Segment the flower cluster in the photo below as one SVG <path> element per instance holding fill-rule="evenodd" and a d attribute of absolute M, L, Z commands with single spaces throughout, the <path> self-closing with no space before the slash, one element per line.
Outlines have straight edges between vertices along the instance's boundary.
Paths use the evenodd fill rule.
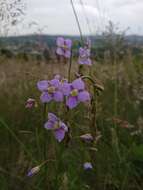
<path fill-rule="evenodd" d="M 57 40 L 56 45 L 57 43 L 57 50 L 56 51 L 57 55 L 58 55 L 62 56 L 66 58 L 70 58 L 71 57 L 71 53 L 72 41 L 69 39 L 65 39 L 62 37 L 58 37 Z"/>
<path fill-rule="evenodd" d="M 68 132 L 68 128 L 65 123 L 62 122 L 56 115 L 52 113 L 48 113 L 48 120 L 45 124 L 44 127 L 48 130 L 52 130 L 56 139 L 60 142 L 64 139 L 66 131 L 67 132 Z"/>
<path fill-rule="evenodd" d="M 89 92 L 85 90 L 85 85 L 82 79 L 80 78 L 79 78 L 75 80 L 71 83 L 67 83 L 69 82 L 65 79 L 61 79 L 59 75 L 57 76 L 56 74 L 55 78 L 49 81 L 47 80 L 43 80 L 38 82 L 37 85 L 38 88 L 42 93 L 40 97 L 42 103 L 47 103 L 53 100 L 57 102 L 63 102 L 65 96 L 66 98 L 66 105 L 71 109 L 75 108 L 80 102 L 83 102 L 90 101 L 90 96 Z"/>
<path fill-rule="evenodd" d="M 91 100 L 91 96 L 87 90 L 84 82 L 81 77 L 81 75 L 77 75 L 78 78 L 77 78 L 71 82 L 70 82 L 66 79 L 61 77 L 60 75 L 56 75 L 52 80 L 42 80 L 37 82 L 37 87 L 38 89 L 41 93 L 40 99 L 43 104 L 45 104 L 44 111 L 44 116 L 45 116 L 47 110 L 46 108 L 46 104 L 52 101 L 64 103 L 69 109 L 73 109 L 81 103 L 89 102 Z M 57 141 L 60 142 L 64 140 L 66 134 L 68 134 L 67 137 L 70 136 L 70 128 L 68 124 L 68 126 L 58 117 L 53 113 L 48 113 L 48 118 L 46 122 L 44 117 L 44 121 L 44 128 L 52 132 L 52 133 Z M 64 37 L 58 37 L 56 43 L 57 47 L 56 50 L 57 58 L 60 58 L 67 61 L 69 59 L 70 59 L 69 74 L 68 78 L 70 78 L 70 72 L 72 61 L 72 40 L 63 38 Z M 87 40 L 84 44 L 84 46 L 79 48 L 79 53 L 78 64 L 81 65 L 92 65 L 92 62 L 90 57 L 91 51 L 91 42 L 88 38 Z M 87 133 L 80 136 L 79 137 L 82 141 L 90 143 L 93 143 L 95 139 L 90 133 Z M 28 172 L 27 176 L 30 177 L 38 173 L 43 165 L 44 164 L 42 164 L 33 168 Z M 26 103 L 25 107 L 30 109 L 37 106 L 35 99 L 29 98 Z M 92 164 L 89 162 L 85 162 L 83 165 L 84 170 L 92 170 L 93 168 Z M 69 118 L 69 113 L 68 116 Z"/>
<path fill-rule="evenodd" d="M 92 60 L 91 62 L 90 56 L 91 52 L 90 54 L 91 50 L 91 44 L 90 40 L 87 40 L 85 43 L 84 47 L 80 47 L 79 50 L 79 54 L 78 63 L 81 65 L 92 65 Z"/>
<path fill-rule="evenodd" d="M 56 54 L 65 58 L 68 58 L 68 60 L 71 56 L 72 41 L 69 39 L 65 39 L 62 37 L 58 37 L 56 43 L 57 45 Z M 81 65 L 92 65 L 92 62 L 90 58 L 91 46 L 91 41 L 88 39 L 87 39 L 84 44 L 84 47 L 80 47 L 79 50 L 79 54 L 78 63 Z"/>

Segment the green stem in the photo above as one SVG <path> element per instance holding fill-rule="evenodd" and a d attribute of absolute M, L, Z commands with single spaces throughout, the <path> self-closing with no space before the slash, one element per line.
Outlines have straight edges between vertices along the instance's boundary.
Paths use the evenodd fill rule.
<path fill-rule="evenodd" d="M 81 41 L 82 44 L 83 42 L 83 37 L 81 28 L 80 24 L 77 13 L 76 14 L 76 10 L 74 5 L 73 0 L 71 0 L 71 3 L 72 7 L 75 17 L 78 27 L 80 35 Z"/>
<path fill-rule="evenodd" d="M 80 77 L 84 80 L 85 79 L 89 80 L 92 84 L 93 86 L 93 96 L 91 102 L 91 119 L 90 126 L 91 132 L 94 138 L 96 137 L 98 131 L 97 128 L 96 120 L 97 110 L 97 97 L 99 89 L 101 91 L 105 90 L 103 89 L 105 88 L 101 86 L 96 83 L 96 81 L 95 81 L 89 76 L 84 76 Z"/>
<path fill-rule="evenodd" d="M 47 105 L 48 104 L 44 103 L 43 114 L 43 124 L 44 124 L 46 120 L 47 109 Z"/>
<path fill-rule="evenodd" d="M 46 138 L 47 140 L 47 135 L 45 131 L 44 132 L 44 160 L 47 160 L 47 143 Z M 46 102 L 44 105 L 43 112 L 43 125 L 46 121 L 47 107 L 47 106 Z M 45 188 L 47 188 L 47 165 L 45 165 L 44 178 Z"/>
<path fill-rule="evenodd" d="M 16 135 L 9 127 L 0 117 L 0 122 L 2 125 L 3 126 L 8 130 L 11 135 L 23 149 L 32 160 L 33 162 L 37 163 L 37 162 L 33 157 L 32 153 L 28 151 L 28 149 L 21 141 Z"/>
<path fill-rule="evenodd" d="M 81 76 L 83 76 L 83 71 L 82 73 L 83 69 L 83 65 L 79 65 L 78 70 L 78 74 Z"/>
<path fill-rule="evenodd" d="M 39 130 L 39 126 L 36 126 L 35 133 L 37 146 L 38 151 L 38 155 L 41 155 L 41 148 L 40 143 Z"/>
<path fill-rule="evenodd" d="M 68 82 L 72 81 L 71 80 L 71 73 L 72 61 L 72 51 L 71 49 L 71 54 L 69 66 L 68 71 Z"/>

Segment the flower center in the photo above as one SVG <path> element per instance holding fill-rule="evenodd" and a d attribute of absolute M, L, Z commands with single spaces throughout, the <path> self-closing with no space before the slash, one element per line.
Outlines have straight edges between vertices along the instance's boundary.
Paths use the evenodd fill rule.
<path fill-rule="evenodd" d="M 52 86 L 48 88 L 48 93 L 51 94 L 55 92 L 56 90 L 57 89 L 53 86 Z"/>
<path fill-rule="evenodd" d="M 74 97 L 78 95 L 78 91 L 79 90 L 76 89 L 72 90 L 70 94 L 72 94 L 70 95 Z"/>
<path fill-rule="evenodd" d="M 60 127 L 59 122 L 55 122 L 53 129 L 55 130 L 59 128 Z"/>
<path fill-rule="evenodd" d="M 62 45 L 61 48 L 64 48 L 62 49 L 67 50 L 68 49 L 67 45 Z"/>
<path fill-rule="evenodd" d="M 62 84 L 67 81 L 67 80 L 63 78 L 61 81 Z"/>

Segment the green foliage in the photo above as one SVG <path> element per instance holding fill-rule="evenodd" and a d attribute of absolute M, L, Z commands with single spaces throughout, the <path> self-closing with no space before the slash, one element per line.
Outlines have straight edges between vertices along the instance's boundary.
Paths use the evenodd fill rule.
<path fill-rule="evenodd" d="M 90 132 L 89 125 L 89 121 L 90 117 L 87 113 L 87 106 L 81 105 L 71 113 L 70 121 L 72 132 L 72 140 L 70 145 L 66 147 L 64 143 L 58 144 L 50 133 L 43 128 L 42 117 L 41 113 L 43 109 L 41 105 L 32 110 L 26 110 L 25 105 L 28 96 L 35 98 L 39 97 L 36 87 L 36 81 L 45 77 L 51 77 L 57 68 L 57 65 L 47 65 L 43 67 L 30 62 L 16 63 L 12 63 L 12 59 L 8 64 L 7 60 L 1 65 L 0 73 L 2 77 L 0 84 L 1 93 L 0 94 L 0 148 L 0 185 L 2 190 L 12 190 L 20 189 L 29 190 L 33 189 L 42 190 L 48 189 L 53 190 L 93 190 L 97 189 L 114 190 L 141 190 L 143 186 L 142 180 L 143 174 L 142 170 L 143 166 L 143 153 L 142 126 L 141 122 L 142 114 L 142 94 L 140 89 L 143 85 L 141 78 L 143 70 L 139 60 L 127 54 L 123 63 L 119 63 L 117 68 L 110 64 L 96 64 L 91 71 L 92 76 L 100 79 L 104 83 L 105 91 L 98 97 L 97 104 L 97 126 L 102 136 L 96 144 L 87 144 L 83 142 L 77 137 L 81 134 Z M 44 168 L 36 175 L 28 179 L 26 176 L 28 170 L 44 161 L 44 143 L 46 139 L 47 157 L 54 160 L 47 163 L 47 178 L 45 179 L 45 172 Z M 62 111 L 59 113 L 59 108 L 56 103 L 50 103 L 48 107 L 48 111 L 52 111 L 64 119 L 65 116 Z M 83 171 L 83 163 L 86 161 L 91 161 L 94 168 L 92 171 Z M 66 73 L 65 65 L 61 63 L 62 68 L 61 73 Z M 117 92 L 117 100 L 115 103 L 115 89 Z M 117 111 L 115 114 L 115 104 Z M 40 105 L 39 99 L 37 100 Z"/>

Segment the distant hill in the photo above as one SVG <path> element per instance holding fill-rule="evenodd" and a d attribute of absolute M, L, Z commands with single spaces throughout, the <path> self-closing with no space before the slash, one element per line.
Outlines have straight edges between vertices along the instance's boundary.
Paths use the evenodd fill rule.
<path fill-rule="evenodd" d="M 49 47 L 54 47 L 56 39 L 59 36 L 45 35 L 27 35 L 25 36 L 15 36 L 0 38 L 0 47 L 1 45 L 10 46 L 15 46 L 25 44 L 35 44 L 37 42 L 44 43 L 48 44 Z M 143 45 L 143 36 L 133 35 L 128 35 L 130 36 L 125 36 L 125 38 L 126 42 L 132 45 Z M 98 35 L 96 36 L 90 36 L 90 40 L 91 39 L 94 46 L 100 46 L 103 40 L 103 36 Z M 80 41 L 80 37 L 78 36 L 67 36 L 65 37 L 70 38 L 77 41 Z"/>

